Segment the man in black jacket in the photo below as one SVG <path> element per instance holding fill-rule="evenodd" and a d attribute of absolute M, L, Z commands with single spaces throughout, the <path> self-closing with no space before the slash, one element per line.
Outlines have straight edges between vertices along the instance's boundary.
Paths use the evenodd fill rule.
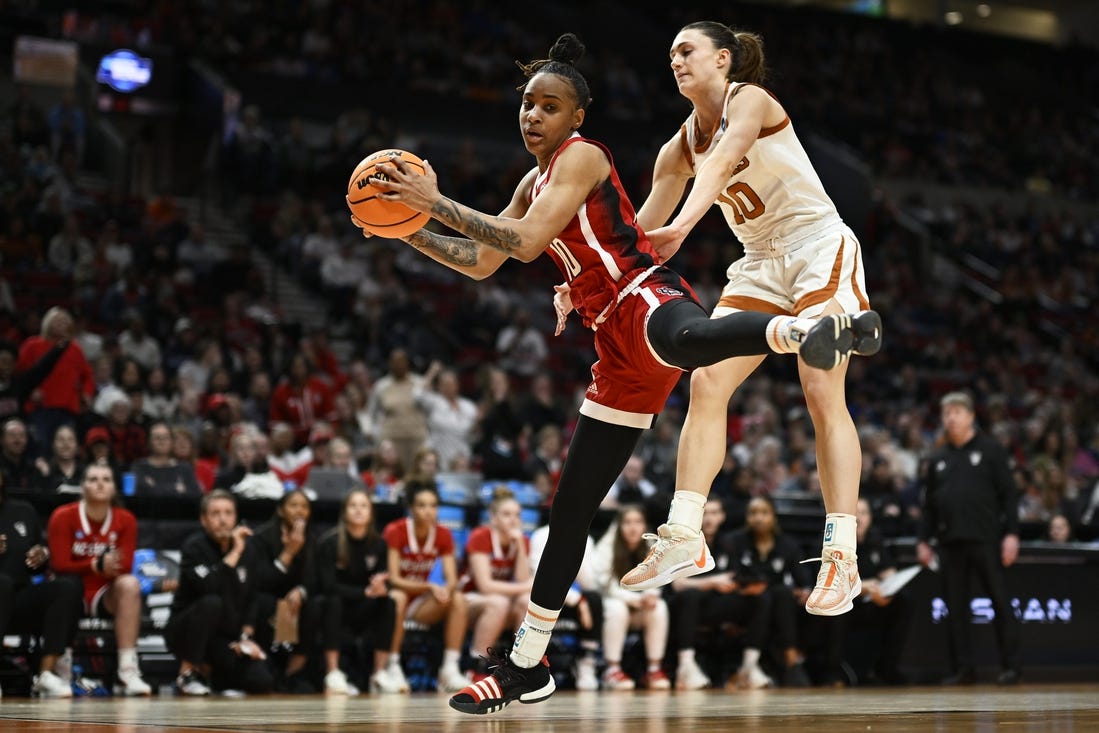
<path fill-rule="evenodd" d="M 37 512 L 29 503 L 8 498 L 4 489 L 3 477 L 0 473 L 0 638 L 9 633 L 23 633 L 41 636 L 39 671 L 34 680 L 32 694 L 41 697 L 72 697 L 70 670 L 63 670 L 58 662 L 66 647 L 71 646 L 83 608 L 83 586 L 79 578 L 72 576 L 60 576 L 35 583 L 32 577 L 45 572 L 49 554 Z"/>
<path fill-rule="evenodd" d="M 203 529 L 190 536 L 182 545 L 179 587 L 174 596 L 165 636 L 170 650 L 180 661 L 180 673 L 176 683 L 179 692 L 186 695 L 207 695 L 210 691 L 207 678 L 215 689 L 239 689 L 251 693 L 269 693 L 273 686 L 273 677 L 265 662 L 266 655 L 252 639 L 257 615 L 256 590 L 259 573 L 254 553 L 245 542 L 253 532 L 244 525 L 238 525 L 236 502 L 231 493 L 215 489 L 202 499 L 200 519 Z"/>
<path fill-rule="evenodd" d="M 970 631 L 970 578 L 976 573 L 990 598 L 996 615 L 994 623 L 1000 653 L 1002 670 L 997 681 L 1001 684 L 1015 684 L 1019 678 L 1019 626 L 1008 596 L 1003 569 L 1014 563 L 1018 553 L 1017 491 L 1006 452 L 993 436 L 977 430 L 972 398 L 964 392 L 952 392 L 942 398 L 941 407 L 946 443 L 930 456 L 925 488 L 923 519 L 917 549 L 920 562 L 928 566 L 934 558 L 928 540 L 938 538 L 944 576 L 953 673 L 944 680 L 944 684 L 970 684 L 976 681 Z"/>

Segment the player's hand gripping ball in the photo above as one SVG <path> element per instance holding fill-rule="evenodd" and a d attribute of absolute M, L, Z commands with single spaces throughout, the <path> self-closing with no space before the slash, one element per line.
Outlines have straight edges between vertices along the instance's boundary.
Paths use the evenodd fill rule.
<path fill-rule="evenodd" d="M 394 157 L 403 160 L 411 170 L 422 175 L 425 171 L 422 159 L 410 152 L 397 149 L 384 149 L 368 155 L 356 166 L 348 185 L 347 203 L 358 225 L 373 235 L 392 238 L 400 238 L 408 236 L 422 228 L 430 217 L 425 213 L 417 212 L 400 202 L 387 200 L 379 196 L 384 192 L 370 181 L 371 177 L 384 178 L 384 174 L 376 170 L 376 164 L 390 162 Z"/>

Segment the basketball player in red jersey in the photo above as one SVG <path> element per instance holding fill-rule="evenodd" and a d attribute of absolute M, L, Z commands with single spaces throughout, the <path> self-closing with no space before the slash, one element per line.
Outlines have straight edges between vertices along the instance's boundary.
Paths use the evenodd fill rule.
<path fill-rule="evenodd" d="M 396 621 L 391 649 L 390 665 L 399 665 L 399 655 L 404 635 L 403 621 L 407 618 L 431 627 L 445 620 L 443 661 L 438 673 L 439 690 L 453 692 L 462 689 L 470 681 L 459 669 L 460 656 L 467 625 L 467 606 L 465 597 L 458 589 L 459 577 L 454 553 L 455 545 L 452 532 L 437 521 L 439 498 L 436 488 L 418 483 L 408 497 L 410 509 L 408 517 L 391 521 L 383 531 L 383 537 L 388 547 L 387 566 L 392 597 L 396 607 Z M 429 577 L 437 560 L 442 563 L 444 586 L 431 582 Z"/>
<path fill-rule="evenodd" d="M 548 698 L 556 688 L 544 654 L 560 610 L 581 563 L 590 523 L 606 493 L 632 453 L 643 430 L 649 428 L 683 371 L 738 355 L 797 352 L 819 366 L 830 367 L 877 336 L 876 313 L 860 319 L 837 315 L 817 321 L 747 312 L 711 321 L 679 274 L 658 264 L 658 257 L 639 226 L 606 147 L 578 135 L 591 96 L 586 82 L 574 65 L 584 48 L 573 34 L 566 34 L 550 49 L 549 58 L 523 66 L 527 79 L 518 116 L 525 146 L 538 163 L 520 182 L 510 203 L 499 218 L 478 212 L 441 195 L 430 163 L 421 176 L 400 160 L 378 165 L 377 185 L 388 192 L 382 195 L 425 213 L 470 238 L 449 237 L 422 230 L 403 240 L 436 261 L 477 280 L 490 275 L 509 257 L 528 262 L 547 251 L 569 283 L 568 299 L 556 297 L 560 328 L 568 311 L 575 307 L 585 326 L 595 329 L 596 362 L 551 510 L 549 538 L 535 577 L 527 613 L 510 654 L 489 650 L 493 674 L 452 696 L 450 706 L 468 713 L 495 713 L 515 700 L 530 704 Z M 714 567 L 706 549 L 694 562 L 695 573 Z"/>
<path fill-rule="evenodd" d="M 765 70 L 761 38 L 715 22 L 696 22 L 681 29 L 671 44 L 670 61 L 679 90 L 695 107 L 683 126 L 661 149 L 656 161 L 651 192 L 637 217 L 663 261 L 673 256 L 693 226 L 713 204 L 720 207 L 730 228 L 743 245 L 745 256 L 728 267 L 728 283 L 712 316 L 720 322 L 749 310 L 811 318 L 843 312 L 869 314 L 859 243 L 825 191 L 780 102 L 760 84 Z M 800 379 L 817 438 L 817 459 L 826 510 L 820 573 L 805 609 L 816 615 L 837 615 L 850 610 L 861 589 L 856 560 L 855 515 L 862 464 L 860 443 L 844 397 L 846 361 L 829 370 L 803 357 L 799 362 Z M 704 501 L 724 459 L 728 402 L 734 391 L 762 362 L 763 356 L 741 356 L 696 370 L 692 375 L 690 404 L 679 446 L 676 489 L 667 523 L 661 526 L 649 558 L 621 578 L 623 586 L 642 590 L 670 582 L 705 543 L 700 530 Z M 855 346 L 854 352 L 869 355 L 880 349 L 880 337 Z M 663 227 L 675 211 L 691 178 L 694 185 L 675 218 Z"/>
<path fill-rule="evenodd" d="M 52 565 L 57 573 L 81 576 L 83 582 L 85 611 L 88 616 L 97 617 L 108 614 L 113 618 L 118 652 L 118 691 L 127 696 L 151 695 L 151 688 L 142 678 L 138 664 L 136 645 L 140 627 L 142 601 L 139 582 L 131 572 L 137 539 L 137 523 L 133 514 L 124 508 L 112 505 L 116 492 L 112 469 L 107 464 L 92 463 L 85 468 L 82 484 L 83 499 L 56 508 L 49 519 L 47 533 Z"/>
<path fill-rule="evenodd" d="M 505 628 L 515 629 L 525 616 L 531 588 L 532 575 L 529 557 L 530 541 L 522 532 L 521 508 L 512 491 L 505 487 L 497 487 L 488 506 L 489 521 L 471 532 L 467 541 L 465 555 L 467 568 L 463 578 L 462 590 L 466 594 L 473 631 L 470 647 L 474 650 L 484 650 L 497 640 Z M 485 669 L 478 669 L 474 679 L 484 678 Z"/>

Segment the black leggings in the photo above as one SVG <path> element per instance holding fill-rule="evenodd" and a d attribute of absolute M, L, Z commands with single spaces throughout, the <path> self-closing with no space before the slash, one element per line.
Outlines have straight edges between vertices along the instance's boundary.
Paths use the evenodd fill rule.
<path fill-rule="evenodd" d="M 0 637 L 7 633 L 42 634 L 41 652 L 46 655 L 61 655 L 66 647 L 71 645 L 77 629 L 78 621 L 83 612 L 83 586 L 79 576 L 61 575 L 38 584 L 25 585 L 16 591 L 13 581 L 6 575 L 0 574 Z"/>
<path fill-rule="evenodd" d="M 532 586 L 531 601 L 541 607 L 552 610 L 562 609 L 568 591 L 575 580 L 582 562 L 590 526 L 602 501 L 634 450 L 642 432 L 641 428 L 623 427 L 580 415 L 550 510 L 548 539 Z"/>
<path fill-rule="evenodd" d="M 648 338 L 657 354 L 667 363 L 685 369 L 690 369 L 710 365 L 735 356 L 765 355 L 772 352 L 766 341 L 765 329 L 775 315 L 755 312 L 739 312 L 712 320 L 701 306 L 690 300 L 682 299 L 669 302 L 656 309 L 649 318 L 647 329 Z"/>

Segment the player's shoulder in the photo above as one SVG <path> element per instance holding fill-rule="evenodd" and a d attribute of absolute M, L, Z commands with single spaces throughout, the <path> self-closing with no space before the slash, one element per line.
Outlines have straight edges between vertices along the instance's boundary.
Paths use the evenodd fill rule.
<path fill-rule="evenodd" d="M 79 500 L 63 504 L 57 507 L 50 513 L 49 523 L 68 521 L 74 520 L 77 517 L 79 509 Z"/>
<path fill-rule="evenodd" d="M 391 520 L 384 528 L 382 533 L 387 542 L 393 539 L 402 538 L 407 539 L 406 519 L 402 518 Z"/>
<path fill-rule="evenodd" d="M 467 547 L 479 551 L 483 551 L 487 548 L 491 549 L 491 528 L 485 525 L 481 525 L 470 532 L 467 542 Z"/>

